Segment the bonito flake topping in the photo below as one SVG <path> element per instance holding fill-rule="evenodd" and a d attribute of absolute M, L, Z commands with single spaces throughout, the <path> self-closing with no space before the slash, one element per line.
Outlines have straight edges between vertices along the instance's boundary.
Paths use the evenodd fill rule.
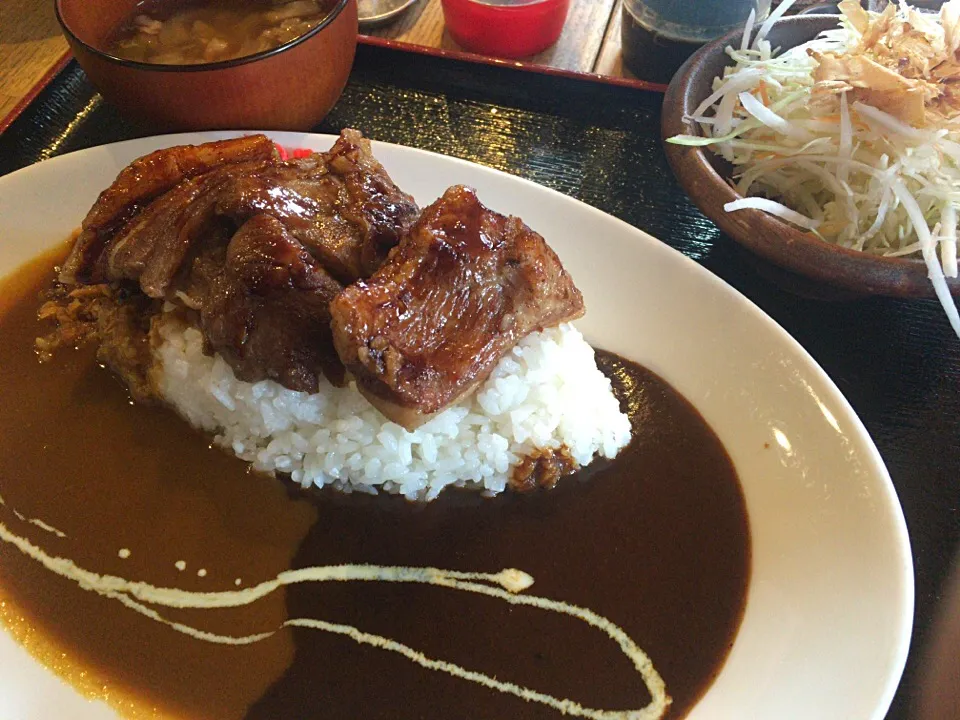
<path fill-rule="evenodd" d="M 808 51 L 819 62 L 813 74 L 815 94 L 849 93 L 848 100 L 858 100 L 886 112 L 911 125 L 919 127 L 954 120 L 960 113 L 960 9 L 955 1 L 942 6 L 939 22 L 911 7 L 890 5 L 880 14 L 867 12 L 854 0 L 843 0 L 839 5 L 842 15 L 859 35 L 859 40 L 843 53 Z"/>

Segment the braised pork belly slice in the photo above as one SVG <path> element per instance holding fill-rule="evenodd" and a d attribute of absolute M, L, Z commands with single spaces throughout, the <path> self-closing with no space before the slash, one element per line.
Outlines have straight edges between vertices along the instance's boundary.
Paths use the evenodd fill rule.
<path fill-rule="evenodd" d="M 243 176 L 265 170 L 270 163 L 240 163 L 215 169 L 206 174 L 185 180 L 139 212 L 114 237 L 106 251 L 102 263 L 109 281 L 124 280 L 137 281 L 145 294 L 153 298 L 166 298 L 181 289 L 178 276 L 190 257 L 195 256 L 197 245 L 211 242 L 225 244 L 236 227 L 231 220 L 218 216 L 217 204 L 225 189 L 238 175 Z"/>
<path fill-rule="evenodd" d="M 67 284 L 96 284 L 110 279 L 102 263 L 104 251 L 124 224 L 142 208 L 183 181 L 227 165 L 276 159 L 276 150 L 271 140 L 262 134 L 197 145 L 187 145 L 158 150 L 138 159 L 122 170 L 115 181 L 101 193 L 81 224 L 81 231 L 61 271 L 60 280 Z"/>
<path fill-rule="evenodd" d="M 254 214 L 267 213 L 279 219 L 296 239 L 323 264 L 327 270 L 345 284 L 370 275 L 383 263 L 389 251 L 416 220 L 419 210 L 411 197 L 400 191 L 371 152 L 369 141 L 353 130 L 346 130 L 329 152 L 273 165 L 254 172 L 239 174 L 218 193 L 217 214 L 241 223 Z"/>
<path fill-rule="evenodd" d="M 370 151 L 370 142 L 355 131 L 346 130 L 330 151 L 288 161 L 271 160 L 229 163 L 183 180 L 133 214 L 106 241 L 99 256 L 73 278 L 97 277 L 97 281 L 138 280 L 144 292 L 155 299 L 171 295 L 179 270 L 211 233 L 224 233 L 227 237 L 254 215 L 267 214 L 277 219 L 330 273 L 346 284 L 375 271 L 415 220 L 419 211 L 412 198 L 399 190 Z"/>
<path fill-rule="evenodd" d="M 585 312 L 582 296 L 546 241 L 516 217 L 506 217 L 483 207 L 472 189 L 456 185 L 423 212 L 415 226 L 391 253 L 386 263 L 367 280 L 361 280 L 346 288 L 331 304 L 333 336 L 338 355 L 366 397 L 388 418 L 410 430 L 473 391 L 517 342 L 531 332 L 577 318 Z"/>

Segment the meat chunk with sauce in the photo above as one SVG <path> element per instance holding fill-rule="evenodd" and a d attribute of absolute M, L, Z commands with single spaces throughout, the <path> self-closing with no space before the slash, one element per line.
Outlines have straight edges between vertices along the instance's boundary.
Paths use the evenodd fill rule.
<path fill-rule="evenodd" d="M 127 287 L 102 284 L 70 287 L 55 282 L 38 314 L 40 320 L 53 320 L 57 325 L 52 331 L 36 340 L 36 351 L 41 362 L 47 362 L 56 350 L 66 347 L 75 348 L 93 338 L 97 341 L 97 361 L 111 369 L 126 384 L 133 399 L 141 403 L 148 403 L 157 399 L 151 372 L 153 361 L 151 349 L 151 319 L 159 310 L 156 302 L 139 293 L 131 293 Z"/>
<path fill-rule="evenodd" d="M 343 384 L 343 371 L 331 344 L 329 303 L 343 288 L 274 216 L 264 214 L 255 216 L 245 223 L 229 242 L 222 272 L 215 275 L 200 312 L 200 327 L 209 349 L 220 354 L 231 366 L 239 379 L 250 381 L 272 379 L 293 390 L 312 392 L 318 391 L 318 375 L 323 370 L 334 384 Z"/>
<path fill-rule="evenodd" d="M 372 154 L 367 140 L 354 131 L 347 130 L 327 153 L 273 165 L 255 172 L 238 174 L 218 194 L 217 213 L 240 223 L 253 214 L 266 213 L 275 217 L 285 225 L 289 233 L 299 241 L 339 280 L 346 283 L 368 276 L 375 271 L 417 218 L 419 210 L 412 198 L 399 190 Z"/>
<path fill-rule="evenodd" d="M 144 293 L 153 298 L 169 298 L 183 287 L 182 270 L 202 244 L 225 244 L 235 229 L 235 222 L 217 215 L 217 202 L 224 189 L 236 176 L 262 171 L 271 164 L 265 163 L 240 163 L 215 169 L 203 175 L 185 180 L 146 207 L 130 220 L 108 245 L 99 264 L 106 279 L 110 281 L 129 280 L 137 282 Z"/>
<path fill-rule="evenodd" d="M 456 185 L 423 212 L 417 223 L 375 274 L 346 288 L 331 304 L 333 335 L 337 353 L 365 396 L 390 419 L 410 429 L 470 392 L 489 375 L 496 363 L 526 334 L 580 317 L 585 310 L 581 294 L 546 241 L 516 217 L 506 217 L 483 207 L 473 190 Z"/>
<path fill-rule="evenodd" d="M 198 245 L 215 232 L 228 236 L 254 215 L 267 214 L 277 219 L 328 271 L 344 283 L 372 274 L 416 218 L 419 210 L 411 197 L 400 191 L 371 152 L 369 142 L 354 130 L 346 130 L 329 152 L 282 162 L 274 157 L 227 163 L 182 178 L 117 226 L 115 221 L 100 228 L 96 248 L 86 243 L 87 229 L 81 234 L 60 278 L 65 282 L 94 282 L 136 280 L 148 296 L 169 298 L 174 293 L 181 268 L 193 256 Z M 128 183 L 129 167 L 101 197 L 112 198 L 125 191 L 117 185 Z M 183 155 L 182 147 L 164 151 L 176 157 Z M 129 192 L 142 198 L 147 197 L 137 185 Z M 97 203 L 91 215 L 101 216 Z M 208 146 L 195 146 L 196 153 Z"/>
<path fill-rule="evenodd" d="M 164 150 L 137 161 L 123 171 L 90 212 L 60 279 L 65 283 L 134 283 L 146 297 L 173 302 L 197 312 L 207 349 L 221 354 L 242 380 L 273 379 L 294 390 L 315 391 L 321 368 L 335 385 L 343 381 L 344 370 L 333 347 L 328 304 L 345 284 L 374 273 L 420 213 L 412 198 L 400 190 L 372 154 L 369 141 L 355 131 L 346 129 L 330 151 L 288 161 L 279 160 L 272 144 L 265 136 Z"/>
<path fill-rule="evenodd" d="M 96 284 L 109 279 L 101 262 L 105 250 L 115 235 L 128 220 L 146 205 L 184 181 L 226 165 L 270 160 L 277 158 L 274 144 L 265 135 L 256 135 L 198 145 L 185 145 L 159 150 L 134 161 L 121 172 L 111 186 L 102 192 L 82 223 L 81 231 L 61 271 L 60 280 L 68 284 Z"/>

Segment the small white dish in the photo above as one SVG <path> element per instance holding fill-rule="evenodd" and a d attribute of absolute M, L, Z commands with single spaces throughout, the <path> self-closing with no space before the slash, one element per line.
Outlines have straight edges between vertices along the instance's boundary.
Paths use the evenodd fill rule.
<path fill-rule="evenodd" d="M 393 21 L 419 1 L 420 0 L 358 0 L 358 19 L 361 29 L 373 29 L 387 24 Z"/>

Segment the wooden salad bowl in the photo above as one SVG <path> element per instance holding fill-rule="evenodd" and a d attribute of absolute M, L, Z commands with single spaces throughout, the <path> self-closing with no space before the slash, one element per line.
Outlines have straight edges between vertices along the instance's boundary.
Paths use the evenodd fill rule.
<path fill-rule="evenodd" d="M 781 270 L 773 275 L 790 289 L 823 297 L 840 297 L 856 295 L 878 295 L 902 297 L 936 297 L 922 259 L 881 257 L 831 244 L 762 211 L 751 209 L 726 212 L 723 205 L 741 197 L 729 183 L 733 168 L 707 148 L 683 146 L 664 142 L 667 158 L 680 184 L 699 209 L 725 233 L 745 248 Z M 705 46 L 692 56 L 674 77 L 668 88 L 663 104 L 661 129 L 663 140 L 679 134 L 699 134 L 698 128 L 684 116 L 693 112 L 712 90 L 712 81 L 731 61 L 724 51 L 727 45 L 739 46 L 743 31 L 736 31 Z M 803 15 L 779 20 L 767 36 L 772 46 L 784 49 L 809 41 L 822 31 L 837 25 L 837 15 Z M 946 278 L 953 296 L 960 296 L 960 279 Z M 828 292 L 810 291 L 811 284 Z"/>

